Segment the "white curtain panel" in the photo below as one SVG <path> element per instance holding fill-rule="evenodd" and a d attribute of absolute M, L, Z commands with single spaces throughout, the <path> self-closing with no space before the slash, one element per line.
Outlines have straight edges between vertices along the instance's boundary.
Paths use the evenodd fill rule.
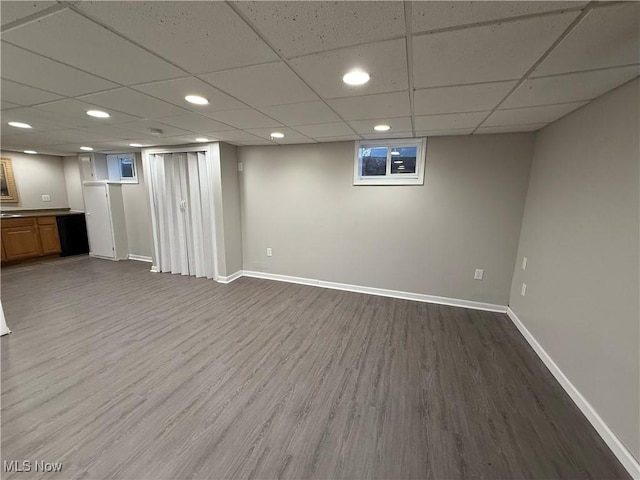
<path fill-rule="evenodd" d="M 157 263 L 158 271 L 200 277 L 215 278 L 215 242 L 213 215 L 213 171 L 211 163 L 204 152 L 186 152 L 182 153 L 162 153 L 149 155 L 149 174 L 154 222 L 154 241 L 156 245 Z"/>

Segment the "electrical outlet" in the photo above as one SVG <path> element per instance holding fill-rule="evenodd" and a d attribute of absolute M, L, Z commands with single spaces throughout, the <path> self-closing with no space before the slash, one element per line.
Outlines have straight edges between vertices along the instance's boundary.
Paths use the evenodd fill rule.
<path fill-rule="evenodd" d="M 45 202 L 50 202 L 51 200 L 51 199 L 50 195 L 44 195 L 43 193 L 42 197 L 42 201 Z"/>
<path fill-rule="evenodd" d="M 483 279 L 484 271 L 483 269 L 475 269 L 474 278 L 476 280 L 481 280 Z"/>
<path fill-rule="evenodd" d="M 273 256 L 272 255 L 272 248 L 268 247 L 266 250 L 266 255 L 269 257 Z"/>
<path fill-rule="evenodd" d="M 527 261 L 527 257 L 523 257 L 522 264 L 522 269 L 525 270 L 526 270 L 528 259 Z"/>
<path fill-rule="evenodd" d="M 243 164 L 242 162 L 238 162 L 237 167 L 238 165 L 238 171 L 241 172 L 243 171 Z"/>
<path fill-rule="evenodd" d="M 526 294 L 527 285 L 523 283 L 521 289 L 521 295 L 523 296 L 527 295 Z"/>

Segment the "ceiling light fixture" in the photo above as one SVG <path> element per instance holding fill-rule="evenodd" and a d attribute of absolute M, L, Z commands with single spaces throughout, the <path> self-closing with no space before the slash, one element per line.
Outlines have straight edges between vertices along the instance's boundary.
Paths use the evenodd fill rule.
<path fill-rule="evenodd" d="M 187 95 L 186 97 L 185 95 L 185 100 L 190 103 L 200 105 L 205 105 L 209 104 L 209 100 L 201 96 L 195 95 Z"/>
<path fill-rule="evenodd" d="M 342 79 L 344 83 L 355 86 L 362 85 L 366 83 L 370 80 L 370 75 L 366 72 L 362 70 L 358 69 L 354 69 L 343 75 Z"/>
<path fill-rule="evenodd" d="M 405 168 L 405 166 L 403 165 L 398 167 L 397 166 L 398 170 L 404 170 Z"/>
<path fill-rule="evenodd" d="M 401 164 L 404 162 L 401 160 L 397 160 L 392 163 L 396 164 Z"/>
<path fill-rule="evenodd" d="M 37 154 L 38 152 L 34 150 L 24 150 L 24 153 L 29 154 Z"/>
<path fill-rule="evenodd" d="M 280 139 L 285 137 L 285 135 L 283 133 L 279 132 L 272 132 L 270 135 L 272 139 Z"/>
<path fill-rule="evenodd" d="M 84 151 L 93 151 L 93 148 L 91 147 L 85 146 L 81 146 L 80 149 Z"/>
<path fill-rule="evenodd" d="M 88 115 L 97 118 L 109 118 L 110 114 L 106 112 L 99 110 L 89 110 L 85 112 Z"/>
<path fill-rule="evenodd" d="M 207 138 L 203 137 L 199 137 L 195 138 L 195 141 L 198 142 L 207 142 L 211 141 Z"/>
<path fill-rule="evenodd" d="M 394 151 L 391 152 L 391 155 L 396 156 L 400 155 L 400 152 L 394 150 Z"/>
<path fill-rule="evenodd" d="M 130 143 L 129 146 L 139 148 L 139 147 L 143 147 L 143 145 L 138 143 Z"/>
<path fill-rule="evenodd" d="M 153 137 L 154 136 L 158 137 L 163 135 L 163 130 L 158 128 L 152 128 L 150 129 L 150 133 Z"/>
<path fill-rule="evenodd" d="M 389 125 L 382 124 L 374 126 L 374 130 L 376 131 L 383 132 L 389 131 L 391 128 Z"/>
<path fill-rule="evenodd" d="M 11 121 L 7 124 L 13 127 L 19 128 L 28 129 L 32 128 L 32 126 L 26 123 Z"/>

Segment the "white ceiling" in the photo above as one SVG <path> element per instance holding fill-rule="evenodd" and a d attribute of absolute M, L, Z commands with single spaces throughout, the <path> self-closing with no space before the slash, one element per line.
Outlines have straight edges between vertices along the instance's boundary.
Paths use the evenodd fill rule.
<path fill-rule="evenodd" d="M 201 2 L 179 1 L 131 2 L 1 1 L 1 51 L 2 149 L 13 150 L 35 149 L 44 154 L 73 155 L 85 144 L 99 151 L 131 150 L 128 144 L 161 145 L 192 143 L 198 136 L 240 145 L 303 143 L 390 137 L 483 134 L 537 130 L 640 74 L 640 3 L 567 1 L 445 2 Z M 371 81 L 362 87 L 346 86 L 340 77 L 355 66 L 371 73 Z M 204 107 L 184 102 L 186 94 L 201 94 L 211 102 Z M 84 113 L 93 107 L 110 112 L 109 119 L 94 119 Z M 32 124 L 32 130 L 20 130 L 6 125 L 10 120 Z M 392 131 L 381 134 L 372 129 L 375 124 L 388 123 Z M 269 134 L 276 130 L 286 134 L 282 140 L 272 141 Z"/>

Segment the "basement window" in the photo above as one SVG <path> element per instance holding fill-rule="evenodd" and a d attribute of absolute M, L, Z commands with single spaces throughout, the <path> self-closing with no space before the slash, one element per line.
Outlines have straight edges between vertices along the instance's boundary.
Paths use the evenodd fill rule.
<path fill-rule="evenodd" d="M 354 185 L 422 185 L 424 181 L 424 171 L 426 147 L 426 138 L 418 139 L 411 138 L 407 139 L 373 140 L 367 140 L 356 142 L 354 165 Z"/>
<path fill-rule="evenodd" d="M 107 155 L 108 175 L 110 181 L 122 183 L 138 183 L 138 182 L 135 158 L 135 154 L 131 153 L 132 154 L 115 154 Z"/>

